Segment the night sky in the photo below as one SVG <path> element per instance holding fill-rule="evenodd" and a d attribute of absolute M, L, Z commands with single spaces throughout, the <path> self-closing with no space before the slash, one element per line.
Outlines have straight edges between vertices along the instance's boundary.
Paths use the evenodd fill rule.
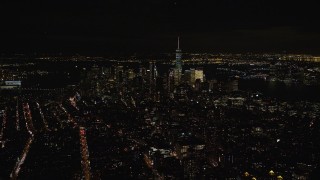
<path fill-rule="evenodd" d="M 315 3 L 309 2 L 307 0 L 298 2 L 277 0 L 214 0 L 210 1 L 198 0 L 178 0 L 174 1 L 164 0 L 107 0 L 93 1 L 55 0 L 44 2 L 19 2 L 11 0 L 1 0 L 0 5 L 0 53 L 31 53 L 36 52 L 93 55 L 100 55 L 134 53 L 154 53 L 173 52 L 176 47 L 176 36 L 181 36 L 181 45 L 184 52 L 278 52 L 320 54 L 320 33 L 318 8 Z"/>

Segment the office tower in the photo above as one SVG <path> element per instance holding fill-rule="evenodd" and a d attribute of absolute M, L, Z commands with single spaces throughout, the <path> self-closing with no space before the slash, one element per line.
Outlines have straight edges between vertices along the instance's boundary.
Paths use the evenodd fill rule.
<path fill-rule="evenodd" d="M 145 77 L 147 72 L 146 73 L 146 68 L 144 67 L 139 67 L 139 76 L 144 77 Z"/>
<path fill-rule="evenodd" d="M 151 60 L 149 63 L 149 72 L 148 70 L 149 74 L 148 73 L 149 77 L 149 81 L 150 85 L 151 85 L 154 78 L 153 77 L 154 73 L 153 72 L 153 64 L 154 64 Z"/>
<path fill-rule="evenodd" d="M 204 76 L 203 69 L 201 68 L 197 68 L 195 71 L 195 80 L 200 79 L 201 82 L 205 81 L 204 80 Z"/>
<path fill-rule="evenodd" d="M 149 62 L 149 78 L 150 92 L 154 90 L 155 90 L 156 83 L 157 73 L 158 75 L 157 70 L 157 69 L 156 65 L 154 61 L 150 61 L 152 62 Z"/>
<path fill-rule="evenodd" d="M 183 82 L 184 82 L 192 86 L 191 81 L 191 70 L 185 70 L 183 76 Z"/>
<path fill-rule="evenodd" d="M 195 84 L 195 89 L 196 91 L 200 91 L 201 89 L 201 80 L 200 79 L 196 79 Z"/>
<path fill-rule="evenodd" d="M 116 66 L 115 69 L 115 78 L 118 83 L 122 83 L 123 81 L 123 66 Z"/>
<path fill-rule="evenodd" d="M 176 69 L 180 70 L 181 73 L 182 71 L 182 59 L 181 61 L 182 56 L 182 52 L 180 48 L 179 36 L 178 38 L 178 46 L 176 50 L 176 61 L 175 63 Z"/>
<path fill-rule="evenodd" d="M 149 61 L 149 77 L 150 81 L 153 81 L 153 83 L 156 79 L 158 75 L 157 67 L 155 61 L 151 61 L 150 63 Z"/>
<path fill-rule="evenodd" d="M 203 69 L 201 68 L 196 68 L 198 69 L 191 68 L 188 72 L 187 70 L 188 76 L 188 82 L 191 86 L 195 87 L 195 83 L 198 78 L 201 81 L 199 82 L 204 82 L 204 76 Z"/>
<path fill-rule="evenodd" d="M 157 67 L 154 61 L 153 72 L 153 77 L 155 80 L 158 76 L 158 72 Z"/>
<path fill-rule="evenodd" d="M 133 69 L 128 69 L 127 74 L 127 79 L 132 80 L 134 77 L 135 79 L 135 73 Z"/>
<path fill-rule="evenodd" d="M 174 79 L 174 70 L 172 69 L 170 69 L 168 74 L 167 85 L 168 94 L 172 93 L 174 90 L 174 84 L 175 86 Z"/>
<path fill-rule="evenodd" d="M 192 68 L 190 70 L 190 85 L 194 87 L 196 78 L 195 77 L 195 70 L 196 69 Z"/>
<path fill-rule="evenodd" d="M 181 61 L 182 56 L 182 52 L 180 48 L 179 36 L 178 39 L 178 46 L 176 50 L 176 55 L 175 66 L 174 73 L 175 85 L 179 85 L 181 81 L 182 67 L 182 59 Z"/>

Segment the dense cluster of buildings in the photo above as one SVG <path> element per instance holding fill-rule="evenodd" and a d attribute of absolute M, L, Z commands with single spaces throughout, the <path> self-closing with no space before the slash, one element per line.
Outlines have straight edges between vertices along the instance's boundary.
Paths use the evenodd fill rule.
<path fill-rule="evenodd" d="M 37 58 L 33 63 L 19 64 L 8 63 L 0 67 L 1 86 L 0 117 L 0 178 L 27 178 L 36 179 L 49 177 L 59 179 L 110 179 L 114 178 L 157 179 L 308 179 L 318 177 L 320 154 L 320 121 L 320 99 L 316 97 L 319 89 L 320 77 L 319 64 L 312 60 L 297 61 L 288 59 L 284 60 L 275 55 L 230 55 L 184 54 L 183 59 L 178 38 L 178 46 L 174 60 L 152 60 L 142 61 L 134 57 L 129 61 L 80 57 L 67 61 L 60 57 Z M 51 63 L 62 68 L 56 68 L 46 65 Z"/>

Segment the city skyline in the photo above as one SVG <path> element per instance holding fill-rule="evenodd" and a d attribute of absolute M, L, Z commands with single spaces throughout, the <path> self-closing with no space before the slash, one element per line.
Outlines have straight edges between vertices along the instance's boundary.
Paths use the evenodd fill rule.
<path fill-rule="evenodd" d="M 320 180 L 320 52 L 320 28 L 318 24 L 317 7 L 312 1 L 291 2 L 275 0 L 173 0 L 130 0 L 66 1 L 18 2 L 4 0 L 0 4 L 0 179 L 98 179 L 173 179 L 280 180 Z"/>
<path fill-rule="evenodd" d="M 56 179 L 172 179 L 211 179 L 215 178 L 246 179 L 315 179 L 319 177 L 319 126 L 320 106 L 318 93 L 320 89 L 320 80 L 319 57 L 306 55 L 266 54 L 188 54 L 188 58 L 183 56 L 178 36 L 174 58 L 141 60 L 122 57 L 114 59 L 87 56 L 3 57 L 0 69 L 0 178 L 23 179 L 40 179 L 44 177 Z"/>

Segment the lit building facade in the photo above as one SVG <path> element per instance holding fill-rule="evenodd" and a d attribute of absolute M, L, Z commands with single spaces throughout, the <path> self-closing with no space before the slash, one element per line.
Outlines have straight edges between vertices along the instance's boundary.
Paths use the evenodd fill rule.
<path fill-rule="evenodd" d="M 178 36 L 178 46 L 176 50 L 176 57 L 175 64 L 174 75 L 175 85 L 179 85 L 181 81 L 182 69 L 182 50 L 181 52 L 179 38 Z"/>

